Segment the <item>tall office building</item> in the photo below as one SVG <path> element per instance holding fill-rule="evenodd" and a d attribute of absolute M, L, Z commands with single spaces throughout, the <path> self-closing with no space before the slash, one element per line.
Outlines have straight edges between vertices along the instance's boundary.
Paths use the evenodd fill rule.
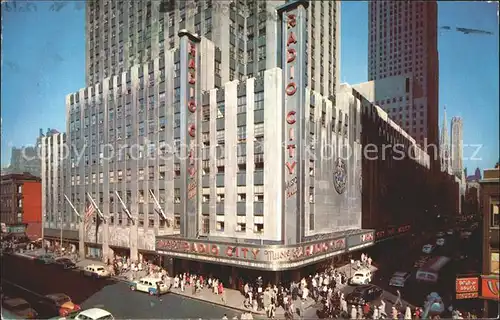
<path fill-rule="evenodd" d="M 451 122 L 451 169 L 452 173 L 461 179 L 465 175 L 463 171 L 463 122 L 461 117 L 452 117 Z"/>
<path fill-rule="evenodd" d="M 223 2 L 176 2 L 169 12 L 160 15 L 159 3 L 96 1 L 88 5 L 88 87 L 67 96 L 67 142 L 75 150 L 68 164 L 66 194 L 81 216 L 94 206 L 93 220 L 79 224 L 80 252 L 89 255 L 107 257 L 115 253 L 130 255 L 132 259 L 155 252 L 170 257 L 210 261 L 216 253 L 226 258 L 217 261 L 236 266 L 248 266 L 268 270 L 290 269 L 331 257 L 347 250 L 373 243 L 373 232 L 361 229 L 361 185 L 360 107 L 348 97 L 340 98 L 335 95 L 338 85 L 339 25 L 340 3 L 330 1 L 293 1 L 285 5 L 283 1 L 240 1 Z M 77 222 L 76 213 L 66 210 L 71 223 Z"/>
<path fill-rule="evenodd" d="M 452 172 L 451 167 L 451 157 L 450 138 L 447 121 L 446 106 L 444 109 L 443 122 L 441 127 L 440 136 L 440 145 L 439 143 L 440 151 L 440 158 L 441 172 L 445 172 L 449 174 Z"/>
<path fill-rule="evenodd" d="M 220 58 L 216 65 L 217 77 L 217 88 L 234 79 L 242 80 L 254 77 L 262 77 L 265 70 L 271 69 L 279 66 L 279 48 L 275 45 L 281 40 L 276 25 L 277 17 L 276 8 L 286 1 L 239 0 L 225 1 L 204 0 L 200 1 L 187 0 L 183 1 L 121 1 L 96 0 L 87 2 L 86 36 L 86 78 L 87 87 L 101 82 L 105 78 L 125 72 L 133 66 L 145 63 L 161 56 L 168 50 L 179 47 L 178 30 L 186 29 L 212 41 L 220 51 Z M 328 1 L 312 1 L 306 13 L 307 81 L 312 89 L 325 96 L 333 96 L 339 79 L 340 29 L 340 2 Z"/>
<path fill-rule="evenodd" d="M 377 93 L 377 104 L 383 108 L 395 122 L 416 139 L 419 144 L 423 144 L 427 137 L 427 144 L 438 145 L 439 136 L 438 121 L 438 70 L 437 31 L 437 1 L 369 1 L 369 64 L 369 80 L 378 80 L 395 76 L 401 76 L 411 79 L 407 80 L 408 94 L 404 97 L 393 97 L 388 93 L 383 92 Z"/>

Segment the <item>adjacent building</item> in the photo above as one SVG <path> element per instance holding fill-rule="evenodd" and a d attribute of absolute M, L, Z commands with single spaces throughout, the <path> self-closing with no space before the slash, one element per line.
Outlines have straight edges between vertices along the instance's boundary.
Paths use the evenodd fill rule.
<path fill-rule="evenodd" d="M 22 174 L 9 174 L 1 176 L 0 199 L 0 221 L 6 225 L 6 232 L 19 237 L 27 236 L 33 240 L 36 240 L 42 237 L 41 183 L 40 178 L 27 173 Z"/>
<path fill-rule="evenodd" d="M 51 128 L 41 139 L 40 147 L 41 165 L 42 197 L 42 212 L 44 232 L 44 238 L 49 246 L 56 245 L 67 242 L 77 246 L 78 242 L 78 232 L 72 230 L 76 230 L 76 223 L 69 221 L 69 217 L 66 213 L 72 211 L 71 205 L 67 201 L 65 197 L 65 188 L 67 179 L 66 172 L 67 161 L 70 155 L 68 146 L 66 143 L 66 134 Z"/>
<path fill-rule="evenodd" d="M 500 287 L 499 279 L 500 275 L 500 243 L 499 239 L 500 223 L 500 168 L 484 170 L 484 174 L 483 178 L 480 182 L 481 207 L 483 216 L 483 267 L 481 279 L 481 297 L 486 300 L 484 306 L 485 312 L 484 317 L 494 317 L 498 315 L 498 307 Z"/>
<path fill-rule="evenodd" d="M 419 229 L 424 227 L 433 212 L 433 198 L 428 190 L 431 180 L 430 165 L 431 159 L 427 151 L 418 145 L 417 141 L 396 124 L 382 108 L 374 104 L 374 90 L 378 85 L 379 79 L 351 86 L 343 85 L 341 91 L 354 97 L 363 110 L 360 124 L 362 128 L 361 136 L 363 149 L 372 150 L 370 155 L 366 150 L 362 165 L 363 178 L 362 223 L 362 228 L 375 229 L 375 240 L 380 241 L 407 233 L 412 229 Z M 405 93 L 405 86 L 396 86 L 392 89 L 394 94 Z M 394 83 L 404 84 L 405 80 Z M 379 81 L 386 82 L 390 79 L 384 79 Z"/>
<path fill-rule="evenodd" d="M 438 145 L 439 140 L 438 123 L 438 80 L 439 68 L 437 42 L 437 1 L 420 2 L 412 1 L 370 1 L 369 6 L 369 32 L 368 57 L 369 80 L 379 80 L 395 76 L 401 76 L 404 80 L 402 86 L 407 88 L 408 93 L 401 96 L 392 96 L 383 90 L 379 93 L 376 87 L 376 102 L 396 123 L 413 137 L 421 145 Z"/>
<path fill-rule="evenodd" d="M 439 143 L 440 151 L 440 162 L 441 172 L 452 175 L 451 156 L 450 139 L 447 122 L 447 118 L 446 107 L 444 109 L 443 121 L 440 134 L 440 145 Z"/>

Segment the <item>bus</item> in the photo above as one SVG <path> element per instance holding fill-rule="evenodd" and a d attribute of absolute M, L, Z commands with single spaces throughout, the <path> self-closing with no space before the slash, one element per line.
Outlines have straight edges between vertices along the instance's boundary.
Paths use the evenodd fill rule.
<path fill-rule="evenodd" d="M 447 257 L 442 256 L 438 256 L 431 259 L 418 269 L 416 273 L 416 280 L 419 281 L 434 283 L 438 282 L 439 278 L 440 271 L 449 263 L 451 259 Z"/>

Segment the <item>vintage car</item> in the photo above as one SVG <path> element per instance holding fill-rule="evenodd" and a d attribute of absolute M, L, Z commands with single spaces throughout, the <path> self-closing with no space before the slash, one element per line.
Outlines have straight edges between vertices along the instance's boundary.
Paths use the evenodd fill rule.
<path fill-rule="evenodd" d="M 39 302 L 39 309 L 45 314 L 52 314 L 61 316 L 65 317 L 72 313 L 76 311 L 81 310 L 80 306 L 72 302 L 71 298 L 65 294 L 61 293 L 56 293 L 54 294 L 50 294 L 43 297 Z"/>
<path fill-rule="evenodd" d="M 148 293 L 151 295 L 156 295 L 158 292 L 158 285 L 160 289 L 160 294 L 163 294 L 168 292 L 169 291 L 169 287 L 159 278 L 146 277 L 132 282 L 131 281 L 130 288 L 133 291 L 140 291 Z"/>
<path fill-rule="evenodd" d="M 27 301 L 21 298 L 4 298 L 2 303 L 2 307 L 14 314 L 24 319 L 36 319 L 38 315 L 37 313 L 31 306 Z"/>

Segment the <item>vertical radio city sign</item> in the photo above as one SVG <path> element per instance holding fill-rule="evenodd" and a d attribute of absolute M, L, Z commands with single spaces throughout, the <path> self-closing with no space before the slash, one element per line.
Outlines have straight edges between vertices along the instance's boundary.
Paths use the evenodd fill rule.
<path fill-rule="evenodd" d="M 284 214 L 284 239 L 286 244 L 292 244 L 301 241 L 302 233 L 304 227 L 303 214 L 304 193 L 302 180 L 304 167 L 301 155 L 302 149 L 304 118 L 305 88 L 306 64 L 305 56 L 306 44 L 306 9 L 309 1 L 302 0 L 289 2 L 277 8 L 278 14 L 281 20 L 282 55 L 281 60 L 281 66 L 283 70 L 284 106 L 284 144 Z"/>
<path fill-rule="evenodd" d="M 198 107 L 200 87 L 198 82 L 199 68 L 199 46 L 200 38 L 195 34 L 190 33 L 186 30 L 181 30 L 178 34 L 180 38 L 180 108 L 181 132 L 180 136 L 181 140 L 181 148 L 180 152 L 182 185 L 181 183 L 181 194 L 183 210 L 181 221 L 181 234 L 186 237 L 191 238 L 195 238 L 198 231 L 198 181 L 199 169 L 198 156 L 199 140 L 198 125 L 200 122 L 200 112 Z"/>

